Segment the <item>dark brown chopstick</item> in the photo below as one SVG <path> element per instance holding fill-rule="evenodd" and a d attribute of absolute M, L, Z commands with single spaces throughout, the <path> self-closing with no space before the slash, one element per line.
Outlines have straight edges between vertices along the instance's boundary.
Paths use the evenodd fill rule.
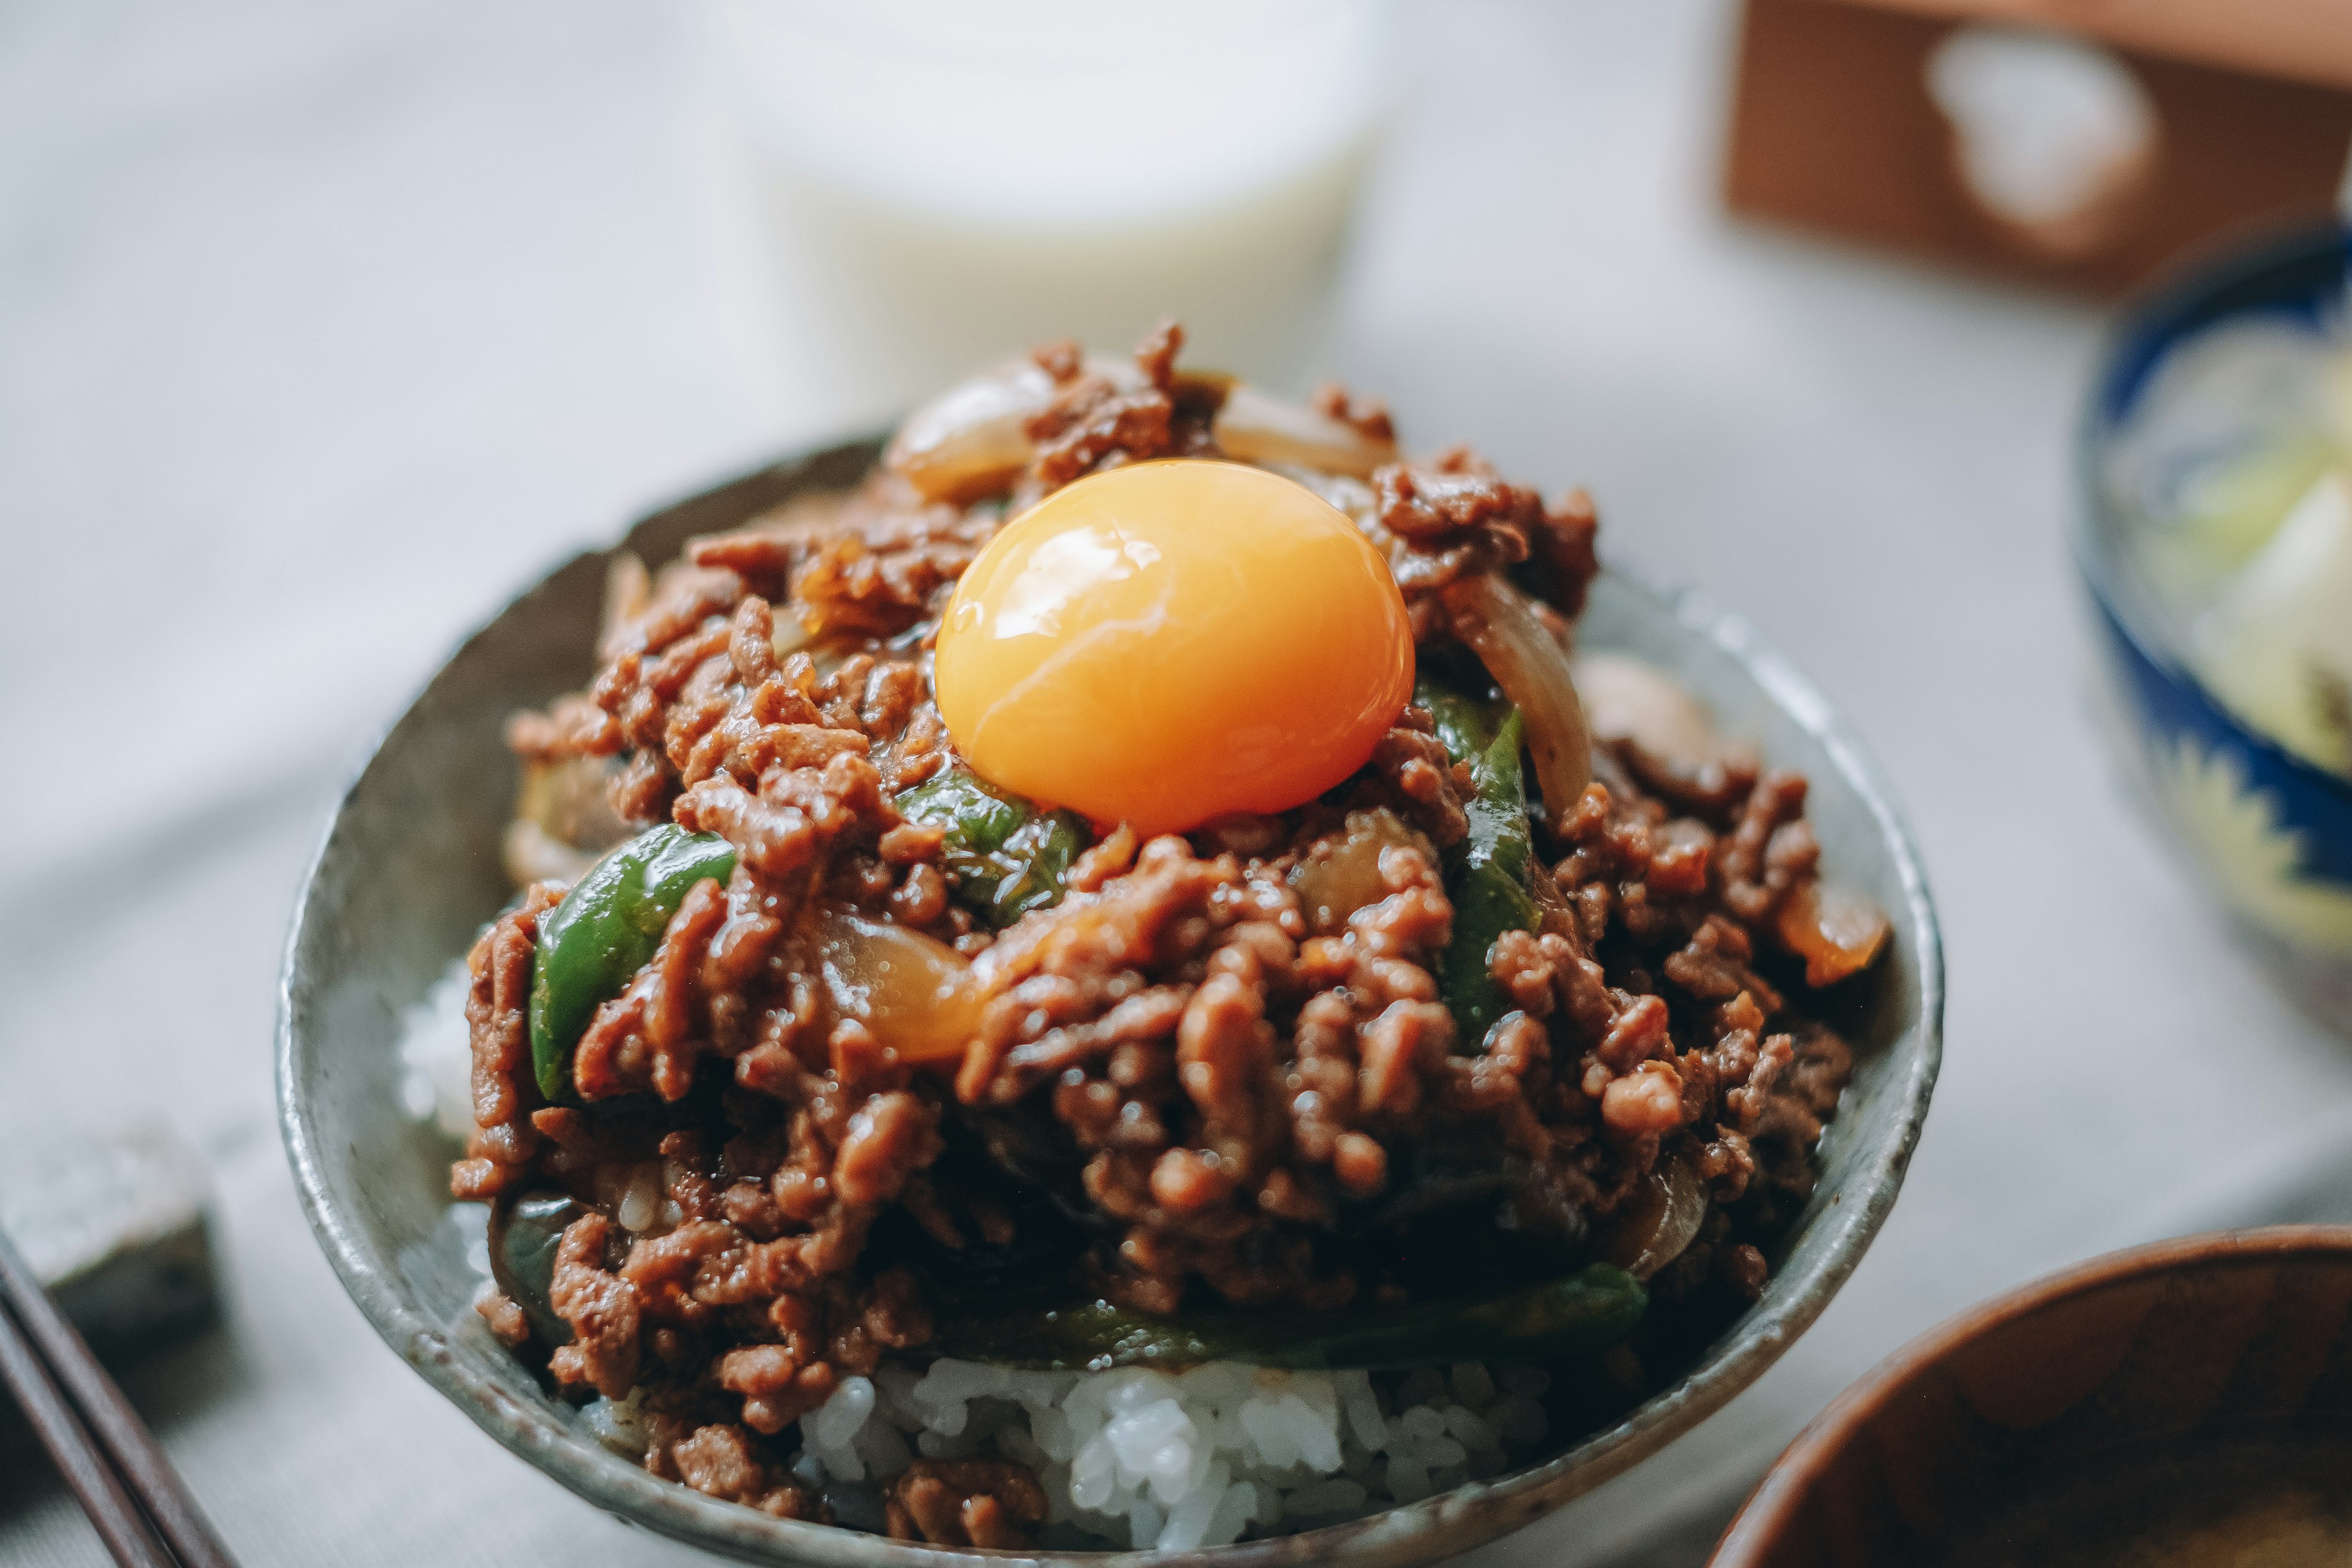
<path fill-rule="evenodd" d="M 0 1363 L 9 1384 L 119 1563 L 132 1568 L 236 1568 L 155 1441 L 80 1336 L 60 1312 L 4 1233 L 0 1233 Z"/>
<path fill-rule="evenodd" d="M 173 1568 L 173 1562 L 41 1360 L 13 1312 L 0 1304 L 0 1384 L 5 1384 L 117 1563 L 124 1568 Z"/>

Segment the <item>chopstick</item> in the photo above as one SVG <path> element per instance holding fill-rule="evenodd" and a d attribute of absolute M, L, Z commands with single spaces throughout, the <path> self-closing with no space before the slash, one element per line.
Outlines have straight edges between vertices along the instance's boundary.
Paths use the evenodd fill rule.
<path fill-rule="evenodd" d="M 115 1559 L 124 1568 L 235 1568 L 231 1561 L 152 1436 L 79 1333 L 65 1319 L 4 1233 L 0 1233 L 0 1380 L 6 1383 Z"/>
<path fill-rule="evenodd" d="M 173 1568 L 171 1558 L 33 1349 L 12 1311 L 0 1305 L 0 1383 L 5 1383 L 78 1499 L 115 1561 L 124 1568 Z"/>

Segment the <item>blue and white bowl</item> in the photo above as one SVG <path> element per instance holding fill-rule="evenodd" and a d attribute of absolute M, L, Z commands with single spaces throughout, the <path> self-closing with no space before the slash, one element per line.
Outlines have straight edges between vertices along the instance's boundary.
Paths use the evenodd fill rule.
<path fill-rule="evenodd" d="M 2187 340 L 2221 323 L 2259 319 L 2317 330 L 2343 307 L 2352 279 L 2352 231 L 2335 225 L 2289 235 L 2209 267 L 2130 310 L 2114 331 L 2095 382 L 2080 443 L 2082 500 L 2074 545 L 2094 606 L 2092 631 L 2125 760 L 2191 866 L 2253 949 L 2306 1012 L 2352 1037 L 2352 782 L 2301 758 L 2241 721 L 2191 672 L 2181 646 L 2185 630 L 2152 589 L 2146 550 L 2149 531 L 2118 498 L 2108 459 L 2167 356 Z"/>

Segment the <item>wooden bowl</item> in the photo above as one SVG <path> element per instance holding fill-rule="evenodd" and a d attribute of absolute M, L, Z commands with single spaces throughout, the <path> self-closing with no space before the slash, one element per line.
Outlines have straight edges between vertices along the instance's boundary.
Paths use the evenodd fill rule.
<path fill-rule="evenodd" d="M 2119 1445 L 2207 1437 L 2255 1438 L 2352 1425 L 2352 1226 L 2313 1226 L 2200 1235 L 2101 1258 L 1967 1310 L 1895 1353 L 1837 1399 L 1782 1455 L 1721 1540 L 1711 1568 L 1871 1568 L 1931 1554 L 1979 1522 L 2027 1476 L 2054 1474 Z"/>

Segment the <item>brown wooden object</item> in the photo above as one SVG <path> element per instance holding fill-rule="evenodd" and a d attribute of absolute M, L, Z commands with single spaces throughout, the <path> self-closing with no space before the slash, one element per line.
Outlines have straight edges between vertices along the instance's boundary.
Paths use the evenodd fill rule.
<path fill-rule="evenodd" d="M 1776 1462 L 1722 1539 L 1709 1568 L 1868 1568 L 1936 1561 L 2034 1478 L 2063 1478 L 2132 1445 L 2260 1441 L 2326 1448 L 2352 1430 L 2352 1226 L 2281 1226 L 2188 1237 L 2092 1260 L 1963 1312 L 1896 1352 L 1837 1398 Z M 2121 1542 L 2080 1542 L 2081 1561 L 2121 1563 Z M 2026 1552 L 2036 1563 L 2076 1559 Z"/>
<path fill-rule="evenodd" d="M 1746 0 L 1724 189 L 1733 212 L 1985 270 L 2105 294 L 2132 289 L 2177 258 L 2231 233 L 2325 212 L 2336 204 L 2352 147 L 2352 0 L 2143 1 L 2137 5 L 1948 0 Z M 2108 196 L 2068 223 L 2031 229 L 2001 218 L 1972 191 L 1957 158 L 1958 132 L 1928 89 L 1929 62 L 1946 38 L 1972 21 L 2048 26 L 2105 48 L 2137 81 L 2154 115 L 2156 135 L 2147 155 Z"/>

